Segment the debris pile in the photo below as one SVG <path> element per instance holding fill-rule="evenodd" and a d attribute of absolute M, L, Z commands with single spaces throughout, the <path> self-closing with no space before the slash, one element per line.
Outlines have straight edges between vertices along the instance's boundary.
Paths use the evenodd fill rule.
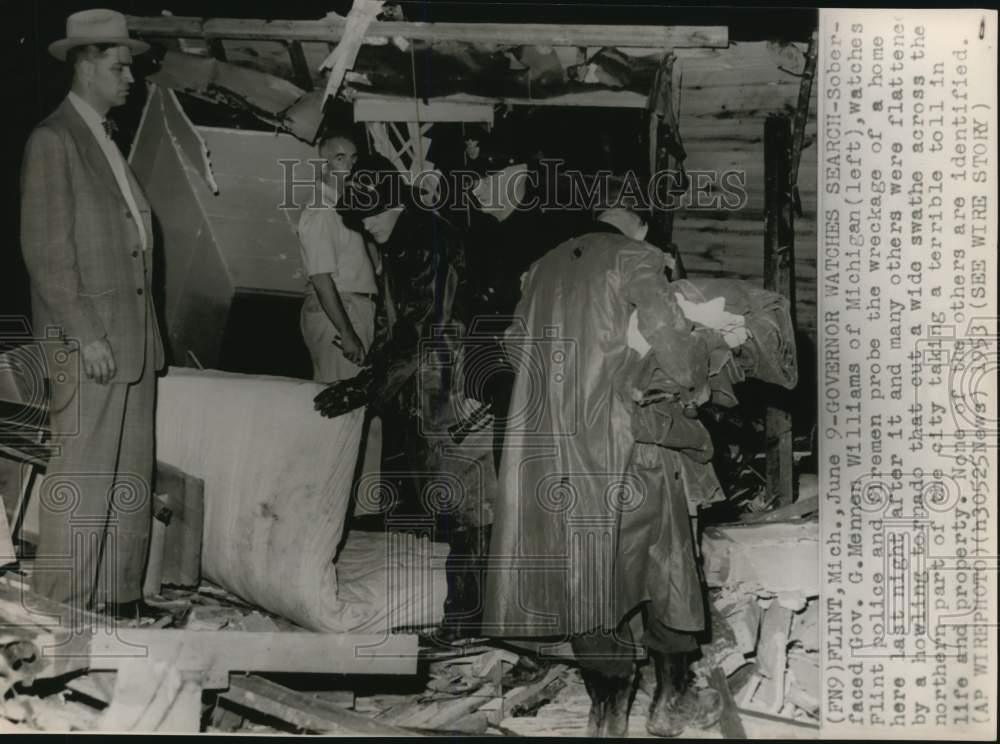
<path fill-rule="evenodd" d="M 715 639 L 706 649 L 706 659 L 712 660 L 726 675 L 740 713 L 760 713 L 798 723 L 818 723 L 820 704 L 819 675 L 819 621 L 818 521 L 814 518 L 757 524 L 736 524 L 706 528 L 702 543 L 706 579 L 710 589 Z"/>

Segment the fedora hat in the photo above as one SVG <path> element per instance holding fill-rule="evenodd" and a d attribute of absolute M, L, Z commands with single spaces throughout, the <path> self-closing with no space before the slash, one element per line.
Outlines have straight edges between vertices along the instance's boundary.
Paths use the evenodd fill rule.
<path fill-rule="evenodd" d="M 85 45 L 110 43 L 128 47 L 133 53 L 140 54 L 148 50 L 150 46 L 145 42 L 129 38 L 125 16 L 117 11 L 105 9 L 92 9 L 71 14 L 66 20 L 66 38 L 53 42 L 48 49 L 55 58 L 65 61 L 68 50 L 72 48 Z"/>

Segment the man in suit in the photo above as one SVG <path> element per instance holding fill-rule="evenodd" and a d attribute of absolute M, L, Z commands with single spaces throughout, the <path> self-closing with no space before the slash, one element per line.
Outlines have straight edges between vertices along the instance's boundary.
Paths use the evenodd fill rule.
<path fill-rule="evenodd" d="M 72 67 L 72 85 L 66 100 L 30 134 L 22 165 L 21 244 L 31 283 L 34 333 L 44 337 L 51 397 L 50 420 L 55 452 L 49 464 L 40 499 L 39 542 L 33 580 L 35 591 L 79 609 L 103 610 L 119 617 L 153 614 L 141 597 L 150 528 L 153 460 L 155 373 L 163 364 L 163 351 L 149 288 L 153 245 L 149 204 L 110 132 L 107 112 L 124 103 L 133 80 L 130 68 L 133 53 L 144 53 L 149 45 L 129 38 L 124 15 L 110 10 L 88 10 L 68 16 L 66 38 L 53 43 L 49 52 Z"/>

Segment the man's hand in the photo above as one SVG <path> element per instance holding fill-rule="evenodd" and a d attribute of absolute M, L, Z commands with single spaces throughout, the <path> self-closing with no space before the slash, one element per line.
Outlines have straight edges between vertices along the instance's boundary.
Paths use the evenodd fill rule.
<path fill-rule="evenodd" d="M 84 372 L 88 378 L 102 385 L 109 383 L 115 376 L 117 369 L 112 347 L 106 338 L 100 338 L 88 344 L 81 350 Z"/>
<path fill-rule="evenodd" d="M 345 358 L 356 365 L 361 366 L 364 361 L 366 353 L 363 345 L 356 333 L 351 328 L 347 333 L 343 334 L 340 340 L 340 346 Z"/>

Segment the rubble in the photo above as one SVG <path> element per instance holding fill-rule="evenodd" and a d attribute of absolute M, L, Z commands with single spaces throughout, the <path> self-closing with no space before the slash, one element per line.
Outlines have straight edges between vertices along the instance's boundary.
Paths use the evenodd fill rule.
<path fill-rule="evenodd" d="M 816 518 L 779 521 L 764 518 L 776 512 L 752 516 L 753 524 L 720 525 L 706 528 L 702 543 L 706 579 L 709 586 L 716 638 L 710 647 L 719 667 L 731 680 L 737 670 L 750 668 L 740 686 L 729 683 L 740 713 L 767 715 L 798 724 L 818 725 L 819 704 L 818 561 L 818 522 Z M 808 514 L 814 501 L 796 502 L 785 509 L 785 514 Z"/>

